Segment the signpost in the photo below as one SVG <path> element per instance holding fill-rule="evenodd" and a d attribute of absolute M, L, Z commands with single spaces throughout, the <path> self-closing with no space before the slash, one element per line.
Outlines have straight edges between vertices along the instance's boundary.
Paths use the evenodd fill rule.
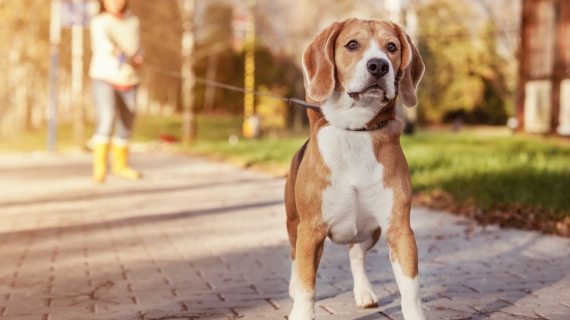
<path fill-rule="evenodd" d="M 88 27 L 91 17 L 98 13 L 99 9 L 99 2 L 95 0 L 73 0 L 72 2 L 59 0 L 52 0 L 51 5 L 50 38 L 50 87 L 48 119 L 48 135 L 47 148 L 49 152 L 56 152 L 57 128 L 58 90 L 58 82 L 59 50 L 61 39 L 61 28 L 72 28 L 72 100 L 75 106 L 74 113 L 74 132 L 77 139 L 83 137 L 83 109 L 81 105 L 82 98 L 83 76 L 83 28 Z"/>

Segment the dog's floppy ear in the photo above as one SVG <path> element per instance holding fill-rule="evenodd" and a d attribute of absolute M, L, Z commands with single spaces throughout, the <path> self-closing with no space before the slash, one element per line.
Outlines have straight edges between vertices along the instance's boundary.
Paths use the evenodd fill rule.
<path fill-rule="evenodd" d="M 402 54 L 400 70 L 399 74 L 400 78 L 398 86 L 400 99 L 405 106 L 412 107 L 417 105 L 417 101 L 416 88 L 422 77 L 425 69 L 425 66 L 419 52 L 409 37 L 398 24 L 394 24 L 402 47 L 401 54 Z"/>
<path fill-rule="evenodd" d="M 310 98 L 316 101 L 322 101 L 327 99 L 332 93 L 335 87 L 335 72 L 334 49 L 336 39 L 346 21 L 334 23 L 319 33 L 304 52 L 302 58 L 303 69 L 305 76 L 307 93 Z"/>

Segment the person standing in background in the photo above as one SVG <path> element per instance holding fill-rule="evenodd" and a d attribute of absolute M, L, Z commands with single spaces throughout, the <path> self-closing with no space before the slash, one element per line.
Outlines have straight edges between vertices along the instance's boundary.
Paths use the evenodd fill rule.
<path fill-rule="evenodd" d="M 97 114 L 97 120 L 95 132 L 92 138 L 94 144 L 93 153 L 93 181 L 98 182 L 104 182 L 107 171 L 107 161 L 110 142 L 112 142 L 112 172 L 116 175 L 129 179 L 139 179 L 141 174 L 128 166 L 128 147 L 135 115 L 137 87 L 140 81 L 138 70 L 144 61 L 141 52 L 140 29 L 139 20 L 128 11 L 128 0 L 101 0 L 102 12 L 92 19 L 90 28 L 91 36 L 92 57 L 89 74 L 92 81 L 92 88 Z M 111 140 L 112 129 L 116 112 L 118 116 L 116 123 L 115 134 Z"/>

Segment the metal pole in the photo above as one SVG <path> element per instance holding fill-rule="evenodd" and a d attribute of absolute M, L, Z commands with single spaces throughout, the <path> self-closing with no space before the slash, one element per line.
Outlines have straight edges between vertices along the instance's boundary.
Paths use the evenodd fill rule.
<path fill-rule="evenodd" d="M 72 68 L 71 72 L 72 78 L 71 88 L 73 107 L 73 123 L 74 141 L 76 145 L 83 146 L 84 142 L 84 121 L 83 98 L 82 100 L 83 90 L 83 30 L 84 28 L 80 20 L 73 22 L 72 29 Z M 79 4 L 85 2 L 82 0 L 73 0 L 73 3 Z"/>
<path fill-rule="evenodd" d="M 56 152 L 57 127 L 58 92 L 58 87 L 57 80 L 58 76 L 59 54 L 59 47 L 61 39 L 61 0 L 52 0 L 51 5 L 50 36 L 50 82 L 49 86 L 48 121 L 48 135 L 47 148 L 48 152 Z"/>
<path fill-rule="evenodd" d="M 248 0 L 248 13 L 246 23 L 245 50 L 245 65 L 244 88 L 247 90 L 255 90 L 255 10 L 256 0 Z M 252 138 L 258 135 L 256 125 L 256 121 L 252 121 L 255 111 L 255 102 L 253 93 L 245 93 L 244 98 L 244 114 L 243 135 L 247 138 Z"/>

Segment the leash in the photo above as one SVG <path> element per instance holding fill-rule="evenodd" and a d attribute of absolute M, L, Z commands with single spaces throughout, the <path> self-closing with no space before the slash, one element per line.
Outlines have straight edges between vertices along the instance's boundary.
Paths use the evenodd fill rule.
<path fill-rule="evenodd" d="M 296 98 L 288 98 L 268 93 L 261 92 L 254 90 L 249 90 L 239 87 L 202 78 L 194 77 L 196 82 L 211 86 L 244 93 L 251 93 L 255 95 L 262 96 L 279 100 L 287 102 L 290 105 L 297 104 L 320 112 L 320 105 L 307 102 L 303 100 Z M 145 63 L 144 68 L 163 74 L 182 79 L 185 77 L 181 73 L 174 71 L 165 69 L 154 65 L 150 65 L 147 63 Z"/>
<path fill-rule="evenodd" d="M 239 87 L 202 78 L 195 77 L 196 82 L 211 86 L 244 93 L 251 93 L 255 95 L 262 96 L 278 100 L 284 101 L 291 105 L 297 104 L 316 111 L 321 112 L 321 105 L 310 103 L 300 99 L 294 98 L 288 98 L 268 93 L 261 92 L 254 90 L 249 90 Z M 156 66 L 145 63 L 144 68 L 163 74 L 182 79 L 185 77 L 181 73 Z M 365 127 L 356 129 L 343 128 L 344 130 L 351 131 L 375 131 L 383 128 L 388 124 L 389 120 L 386 120 L 373 124 L 373 127 L 369 129 Z"/>

